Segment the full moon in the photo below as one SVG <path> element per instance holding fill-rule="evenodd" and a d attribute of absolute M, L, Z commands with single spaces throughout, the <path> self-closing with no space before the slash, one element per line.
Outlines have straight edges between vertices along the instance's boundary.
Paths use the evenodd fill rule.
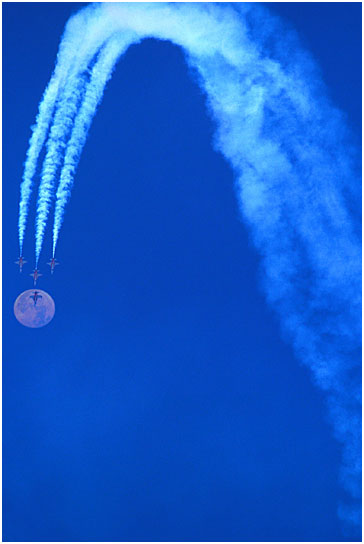
<path fill-rule="evenodd" d="M 23 325 L 32 328 L 39 328 L 45 326 L 53 319 L 55 312 L 55 304 L 51 296 L 44 291 L 36 289 L 29 289 L 20 294 L 17 298 L 14 304 L 14 313 L 17 320 Z"/>

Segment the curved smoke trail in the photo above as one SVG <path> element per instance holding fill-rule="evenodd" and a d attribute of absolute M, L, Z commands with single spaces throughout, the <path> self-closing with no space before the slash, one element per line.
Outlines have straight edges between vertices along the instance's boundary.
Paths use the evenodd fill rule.
<path fill-rule="evenodd" d="M 101 44 L 109 38 L 113 28 L 113 21 L 103 21 L 98 16 L 101 7 L 97 4 L 89 6 L 87 13 L 82 10 L 70 19 L 67 23 L 57 56 L 57 61 L 54 72 L 41 100 L 35 124 L 32 128 L 32 135 L 29 142 L 20 191 L 19 216 L 18 225 L 19 235 L 20 255 L 22 255 L 29 205 L 37 163 L 45 141 L 55 111 L 60 101 L 58 118 L 55 117 L 47 145 L 48 152 L 45 160 L 38 202 L 38 214 L 36 224 L 36 261 L 38 261 L 44 235 L 45 228 L 53 193 L 54 180 L 61 157 L 63 146 L 60 141 L 66 138 L 67 128 L 67 122 L 63 125 L 60 117 L 64 116 L 65 121 L 72 119 L 72 97 L 75 98 L 74 82 L 78 81 L 79 93 L 82 93 L 82 74 L 84 80 L 88 65 L 99 49 Z M 91 19 L 90 13 L 94 14 Z"/>
<path fill-rule="evenodd" d="M 46 226 L 54 194 L 54 189 L 57 173 L 63 158 L 63 153 L 66 147 L 68 137 L 72 128 L 76 123 L 75 118 L 84 95 L 88 96 L 88 89 L 93 86 L 92 77 L 91 73 L 91 81 L 87 82 L 89 75 L 86 70 L 95 53 L 93 48 L 77 65 L 77 70 L 69 71 L 67 82 L 56 105 L 53 121 L 49 134 L 46 146 L 47 152 L 43 163 L 38 195 L 35 240 L 36 238 L 36 266 L 37 266 L 43 243 Z M 97 72 L 98 60 L 91 72 Z"/>
<path fill-rule="evenodd" d="M 62 157 L 62 152 L 65 146 L 66 139 L 74 120 L 85 85 L 84 78 L 76 75 L 70 78 L 71 83 L 65 86 L 60 102 L 57 108 L 47 142 L 47 153 L 43 164 L 37 204 L 36 231 L 36 267 L 37 267 L 44 236 L 47 220 L 53 196 L 55 179 Z"/>
<path fill-rule="evenodd" d="M 60 229 L 63 221 L 64 211 L 73 183 L 73 178 L 79 159 L 80 154 L 86 140 L 88 131 L 98 105 L 102 97 L 106 83 L 110 78 L 115 64 L 117 60 L 130 43 L 130 32 L 123 34 L 118 33 L 109 40 L 102 49 L 96 62 L 92 69 L 90 81 L 89 81 L 82 104 L 77 115 L 67 147 L 64 159 L 64 164 L 61 172 L 60 179 L 56 195 L 57 199 L 56 201 L 53 234 L 53 257 L 54 257 Z"/>
<path fill-rule="evenodd" d="M 266 297 L 279 314 L 284 334 L 290 339 L 300 360 L 310 367 L 315 383 L 326 391 L 330 416 L 336 437 L 342 443 L 343 461 L 341 476 L 343 485 L 351 498 L 338 510 L 345 527 L 359 534 L 361 519 L 361 379 L 361 338 L 360 305 L 361 246 L 358 234 L 358 220 L 355 202 L 360 191 L 359 160 L 342 116 L 330 103 L 314 64 L 289 33 L 262 8 L 254 4 L 153 3 L 105 3 L 82 9 L 84 24 L 110 28 L 109 38 L 118 30 L 126 41 L 122 49 L 148 36 L 171 41 L 184 48 L 189 64 L 196 72 L 200 86 L 205 92 L 209 110 L 216 123 L 215 147 L 222 152 L 234 169 L 242 214 L 250 228 L 255 244 L 262 256 Z M 54 251 L 78 160 L 94 113 L 118 55 L 109 58 L 106 70 L 94 71 L 75 121 L 67 148 L 57 195 L 54 231 Z M 99 55 L 107 57 L 106 45 Z M 104 40 L 99 40 L 99 50 L 104 46 Z"/>
<path fill-rule="evenodd" d="M 24 237 L 26 228 L 29 204 L 33 186 L 33 180 L 37 166 L 38 159 L 44 144 L 53 115 L 57 100 L 67 80 L 79 71 L 77 64 L 79 58 L 83 56 L 82 52 L 85 51 L 90 55 L 90 40 L 85 40 L 84 33 L 87 26 L 85 21 L 84 14 L 81 12 L 70 19 L 67 24 L 62 38 L 57 56 L 57 61 L 54 72 L 40 102 L 35 125 L 32 128 L 32 135 L 29 142 L 24 168 L 23 179 L 20 188 L 19 219 L 18 222 L 20 253 L 22 256 Z"/>
<path fill-rule="evenodd" d="M 33 180 L 37 165 L 38 158 L 44 143 L 52 117 L 56 101 L 59 93 L 66 79 L 70 67 L 74 61 L 74 57 L 71 52 L 79 42 L 79 33 L 72 31 L 71 33 L 67 32 L 71 25 L 68 25 L 61 43 L 57 58 L 57 62 L 55 70 L 47 87 L 40 103 L 35 125 L 32 128 L 32 135 L 29 142 L 29 146 L 24 167 L 23 179 L 20 189 L 19 218 L 18 224 L 19 232 L 20 255 L 22 255 L 24 238 L 27 220 L 30 196 L 32 192 Z"/>

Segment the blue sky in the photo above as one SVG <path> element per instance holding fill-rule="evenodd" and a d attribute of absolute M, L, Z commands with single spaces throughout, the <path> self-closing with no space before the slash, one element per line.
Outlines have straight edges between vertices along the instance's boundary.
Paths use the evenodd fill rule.
<path fill-rule="evenodd" d="M 34 246 L 34 197 L 23 255 L 29 262 L 20 276 L 13 262 L 18 256 L 17 222 L 20 180 L 28 141 L 41 96 L 54 66 L 59 40 L 68 17 L 84 4 L 72 3 L 10 3 L 3 6 L 3 278 L 3 539 L 7 541 L 278 541 L 339 541 L 344 539 L 337 515 L 337 504 L 346 496 L 338 482 L 340 448 L 327 421 L 324 394 L 312 385 L 309 371 L 297 361 L 289 344 L 282 341 L 278 319 L 266 303 L 259 284 L 261 262 L 239 213 L 231 167 L 211 147 L 214 125 L 207 115 L 203 95 L 189 75 L 181 48 L 151 39 L 129 49 L 119 62 L 93 124 L 83 153 L 56 252 L 61 264 L 51 278 L 45 267 L 51 253 L 51 228 L 47 232 L 39 267 L 44 274 L 38 286 L 50 293 L 56 302 L 56 318 L 45 329 L 29 330 L 16 323 L 11 305 L 20 292 L 31 287 Z M 348 122 L 359 139 L 361 130 L 361 4 L 283 3 L 270 5 L 270 9 L 290 21 L 320 66 L 332 100 L 347 114 Z"/>

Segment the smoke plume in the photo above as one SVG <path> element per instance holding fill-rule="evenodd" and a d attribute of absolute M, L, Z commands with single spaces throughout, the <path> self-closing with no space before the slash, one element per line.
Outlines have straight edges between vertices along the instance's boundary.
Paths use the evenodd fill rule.
<path fill-rule="evenodd" d="M 37 159 L 54 112 L 43 170 L 38 203 L 37 259 L 40 253 L 58 167 L 62 169 L 56 194 L 53 248 L 54 254 L 79 157 L 85 142 L 90 124 L 117 59 L 130 45 L 148 37 L 170 41 L 183 47 L 186 59 L 205 95 L 208 109 L 217 126 L 213 146 L 223 154 L 233 168 L 241 211 L 262 260 L 263 285 L 267 300 L 275 309 L 280 317 L 283 333 L 293 345 L 298 358 L 310 368 L 314 382 L 326 392 L 328 412 L 336 438 L 342 445 L 341 479 L 348 496 L 347 503 L 337 507 L 345 529 L 359 536 L 361 520 L 361 355 L 361 274 L 360 211 L 356 205 L 360 191 L 360 159 L 342 115 L 330 102 L 314 62 L 301 48 L 295 36 L 277 19 L 256 4 L 180 3 L 103 3 L 85 7 L 69 21 L 61 45 L 54 74 L 45 93 L 30 143 L 21 191 L 19 234 L 22 249 L 28 202 Z"/>

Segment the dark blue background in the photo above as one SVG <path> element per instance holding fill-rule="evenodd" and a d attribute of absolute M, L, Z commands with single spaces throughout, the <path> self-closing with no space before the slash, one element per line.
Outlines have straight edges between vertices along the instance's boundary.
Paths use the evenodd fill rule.
<path fill-rule="evenodd" d="M 40 100 L 55 61 L 60 36 L 67 18 L 84 4 L 56 3 L 3 3 L 3 279 L 3 509 L 3 538 L 7 541 L 166 541 L 275 541 L 343 540 L 336 512 L 339 500 L 346 498 L 339 484 L 340 449 L 326 420 L 323 394 L 311 384 L 308 370 L 300 365 L 280 336 L 279 324 L 259 289 L 259 258 L 240 219 L 230 167 L 211 147 L 213 124 L 206 113 L 203 95 L 188 73 L 181 49 L 152 39 L 131 48 L 119 63 L 96 116 L 82 157 L 56 252 L 61 263 L 51 278 L 45 264 L 51 253 L 51 227 L 48 231 L 39 267 L 44 274 L 38 284 L 55 298 L 57 314 L 49 326 L 38 330 L 25 329 L 14 319 L 12 305 L 18 294 L 32 285 L 29 277 L 34 261 L 34 196 L 23 256 L 29 261 L 21 277 L 13 263 L 18 254 L 17 228 L 19 188 L 27 144 Z M 346 112 L 353 129 L 360 137 L 361 101 L 361 4 L 288 3 L 269 6 L 293 24 L 320 64 L 333 101 Z"/>

